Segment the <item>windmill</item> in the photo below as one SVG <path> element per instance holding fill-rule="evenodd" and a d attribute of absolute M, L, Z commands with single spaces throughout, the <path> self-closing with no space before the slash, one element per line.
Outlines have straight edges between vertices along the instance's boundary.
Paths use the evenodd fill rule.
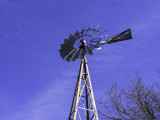
<path fill-rule="evenodd" d="M 69 62 L 69 61 L 73 61 L 75 62 L 79 59 L 81 59 L 81 62 L 77 81 L 74 93 L 72 102 L 69 116 L 68 120 L 99 120 L 96 106 L 93 91 L 90 77 L 89 72 L 86 56 L 86 54 L 90 55 L 94 55 L 93 50 L 93 49 L 97 49 L 97 50 L 101 49 L 101 46 L 105 44 L 109 44 L 120 41 L 132 39 L 131 30 L 132 29 L 128 29 L 114 36 L 107 39 L 105 38 L 109 35 L 104 35 L 106 31 L 102 29 L 104 28 L 102 27 L 98 28 L 98 24 L 95 28 L 90 27 L 86 29 L 83 28 L 79 33 L 78 29 L 74 34 L 73 36 L 71 33 L 68 39 L 64 39 L 64 44 L 61 44 L 61 48 L 59 51 L 62 58 Z"/>

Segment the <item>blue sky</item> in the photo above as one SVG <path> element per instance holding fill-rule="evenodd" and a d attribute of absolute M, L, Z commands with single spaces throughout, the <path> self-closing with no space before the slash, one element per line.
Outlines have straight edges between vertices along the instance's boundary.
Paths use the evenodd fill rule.
<path fill-rule="evenodd" d="M 63 42 L 64 38 L 68 38 L 70 33 L 74 33 L 77 29 L 79 30 L 83 27 L 94 26 L 98 24 L 105 27 L 109 36 L 114 35 L 131 27 L 133 36 L 133 40 L 126 41 L 108 45 L 104 45 L 100 51 L 94 51 L 95 56 L 87 56 L 89 68 L 95 96 L 96 99 L 103 96 L 105 89 L 110 87 L 113 83 L 117 82 L 118 87 L 123 88 L 127 87 L 130 80 L 134 79 L 136 72 L 143 76 L 145 84 L 149 84 L 159 80 L 159 76 L 156 72 L 160 65 L 160 58 L 159 54 L 160 48 L 160 37 L 159 33 L 160 25 L 160 0 L 0 0 L 0 109 L 0 120 L 64 120 L 68 118 L 70 108 L 78 72 L 80 63 L 80 61 L 76 62 L 65 62 L 60 56 L 59 52 L 60 46 Z"/>

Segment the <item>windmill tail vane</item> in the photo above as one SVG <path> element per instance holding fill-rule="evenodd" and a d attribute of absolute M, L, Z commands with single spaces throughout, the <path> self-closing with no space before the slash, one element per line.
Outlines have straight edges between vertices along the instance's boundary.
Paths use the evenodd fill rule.
<path fill-rule="evenodd" d="M 131 29 L 128 29 L 114 36 L 102 41 L 102 39 L 104 39 L 109 35 L 101 35 L 105 33 L 105 30 L 101 31 L 104 28 L 102 27 L 98 29 L 97 30 L 98 26 L 94 28 L 89 27 L 88 29 L 81 28 L 83 29 L 79 33 L 78 29 L 74 34 L 75 35 L 70 34 L 69 38 L 64 40 L 64 44 L 61 44 L 61 48 L 59 51 L 62 58 L 69 62 L 69 61 L 73 61 L 75 62 L 79 59 L 81 59 L 81 62 L 78 76 L 74 93 L 70 111 L 68 120 L 99 120 L 95 101 L 92 86 L 89 72 L 88 65 L 86 57 L 86 53 L 90 55 L 94 55 L 93 51 L 91 50 L 96 49 L 101 49 L 100 45 L 101 46 L 105 44 L 109 44 L 121 41 L 126 40 L 132 39 Z"/>

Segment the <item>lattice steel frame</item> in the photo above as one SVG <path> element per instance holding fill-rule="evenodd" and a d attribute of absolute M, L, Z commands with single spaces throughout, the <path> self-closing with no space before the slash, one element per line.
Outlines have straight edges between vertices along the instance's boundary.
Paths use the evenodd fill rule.
<path fill-rule="evenodd" d="M 69 120 L 86 120 L 84 119 L 89 120 L 99 120 L 98 117 L 98 115 L 95 102 L 92 86 L 90 77 L 89 72 L 87 61 L 86 57 L 83 59 L 82 59 L 81 63 L 78 77 L 74 94 L 73 98 L 70 112 L 69 116 Z M 85 114 L 85 116 L 81 116 L 79 113 L 79 110 L 84 110 Z M 86 101 L 84 104 L 83 98 L 85 98 L 85 102 Z M 86 94 L 83 97 L 82 93 Z M 81 107 L 82 105 L 83 102 L 83 107 Z M 77 116 L 78 113 L 78 118 Z M 80 103 L 81 101 L 81 105 Z M 81 118 L 83 117 L 83 119 Z"/>

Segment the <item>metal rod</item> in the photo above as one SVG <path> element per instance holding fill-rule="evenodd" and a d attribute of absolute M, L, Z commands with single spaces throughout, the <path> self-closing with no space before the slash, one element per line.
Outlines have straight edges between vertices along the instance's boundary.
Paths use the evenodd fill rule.
<path fill-rule="evenodd" d="M 71 104 L 70 115 L 69 115 L 69 120 L 71 120 L 72 113 L 73 113 L 75 108 L 73 108 L 75 100 L 76 95 L 79 96 L 79 94 L 78 93 L 80 92 L 78 91 L 78 93 L 77 93 L 77 90 L 79 90 L 80 89 L 80 86 L 81 84 L 79 84 L 81 82 L 81 77 L 82 77 L 82 68 L 83 68 L 83 65 L 84 64 L 83 61 L 81 61 L 80 70 L 79 71 L 78 79 L 77 79 L 76 87 L 75 87 L 74 96 L 73 96 L 72 105 Z M 76 98 L 76 101 L 79 100 Z M 79 89 L 78 88 L 79 88 Z M 77 94 L 76 93 L 77 93 Z M 78 94 L 78 95 L 77 94 Z"/>
<path fill-rule="evenodd" d="M 76 120 L 77 109 L 79 100 L 79 94 L 81 82 L 82 72 L 84 63 L 84 59 L 83 61 L 82 59 L 81 64 L 79 72 L 78 81 L 77 80 L 78 84 L 77 82 L 78 87 L 77 85 L 78 90 L 77 88 L 77 93 L 75 105 L 74 112 L 73 120 Z"/>
<path fill-rule="evenodd" d="M 89 83 L 90 86 L 92 101 L 93 99 L 92 103 L 95 110 L 95 112 L 96 120 L 99 120 L 98 117 L 97 109 L 96 106 L 93 92 L 91 81 L 89 73 L 88 65 L 86 64 L 86 68 L 87 70 Z M 87 59 L 85 59 L 86 63 L 87 63 Z"/>
<path fill-rule="evenodd" d="M 86 81 L 85 84 L 86 84 L 85 87 L 86 101 L 86 107 L 87 117 L 86 115 L 87 120 L 89 120 L 89 107 L 88 100 L 88 96 L 87 83 L 87 77 L 86 64 L 87 64 L 86 59 L 86 55 L 84 61 L 84 66 L 85 80 Z"/>
<path fill-rule="evenodd" d="M 95 111 L 93 110 L 80 107 L 77 108 L 88 110 L 91 111 Z"/>

